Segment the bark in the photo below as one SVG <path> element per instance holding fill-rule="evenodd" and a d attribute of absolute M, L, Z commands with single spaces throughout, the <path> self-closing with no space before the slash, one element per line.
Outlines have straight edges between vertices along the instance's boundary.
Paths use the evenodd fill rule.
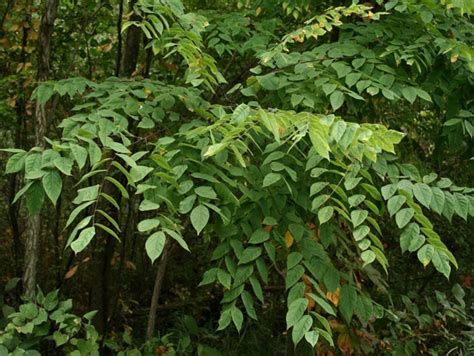
<path fill-rule="evenodd" d="M 119 5 L 119 13 L 117 23 L 117 39 L 118 43 L 117 48 L 117 58 L 115 74 L 117 77 L 121 74 L 120 73 L 122 54 L 122 28 L 123 6 L 123 1 L 125 0 L 120 0 Z"/>
<path fill-rule="evenodd" d="M 152 297 L 148 319 L 146 334 L 146 340 L 152 339 L 155 329 L 156 319 L 156 315 L 158 307 L 159 298 L 160 296 L 169 255 L 171 251 L 172 245 L 172 241 L 169 239 L 167 239 L 158 265 L 154 287 Z"/>
<path fill-rule="evenodd" d="M 10 224 L 12 229 L 13 247 L 13 254 L 15 261 L 15 272 L 17 276 L 22 276 L 22 268 L 21 264 L 23 253 L 23 246 L 21 240 L 21 233 L 18 222 L 19 212 L 19 204 L 9 204 L 8 209 L 8 215 Z M 26 117 L 26 100 L 25 96 L 24 80 L 23 76 L 20 76 L 18 82 L 17 88 L 18 98 L 17 97 L 15 108 L 17 119 L 15 130 L 15 147 L 25 148 L 26 146 L 24 140 L 24 124 Z M 30 12 L 25 15 L 25 21 L 28 25 L 23 27 L 21 45 L 21 49 L 19 59 L 19 63 L 24 66 L 27 61 L 28 54 L 27 51 L 28 37 L 31 20 Z M 9 177 L 9 186 L 10 186 L 8 199 L 9 203 L 13 201 L 17 191 L 19 178 L 20 178 L 18 174 L 14 174 Z M 13 1 L 9 2 L 9 6 L 13 7 Z M 2 23 L 3 27 L 3 21 L 8 11 L 6 11 Z"/>
<path fill-rule="evenodd" d="M 136 26 L 130 26 L 127 30 L 126 35 L 125 44 L 122 61 L 122 66 L 120 75 L 125 77 L 129 77 L 134 73 L 137 64 L 140 46 L 142 34 L 141 29 Z M 129 11 L 133 11 L 133 8 L 137 0 L 132 0 L 129 4 Z M 141 19 L 135 14 L 133 14 L 130 19 L 132 21 L 138 21 Z"/>
<path fill-rule="evenodd" d="M 38 62 L 37 79 L 38 83 L 47 80 L 49 75 L 51 51 L 51 44 L 54 22 L 56 18 L 58 6 L 58 0 L 46 0 L 44 12 L 42 16 L 38 40 Z M 39 251 L 40 225 L 41 221 L 39 215 L 30 215 L 28 217 L 25 256 L 25 262 L 23 278 L 23 282 L 25 294 L 30 297 L 34 295 L 36 286 L 37 268 Z M 36 146 L 45 147 L 45 133 L 47 125 L 47 113 L 45 107 L 37 102 L 35 110 L 35 142 Z"/>

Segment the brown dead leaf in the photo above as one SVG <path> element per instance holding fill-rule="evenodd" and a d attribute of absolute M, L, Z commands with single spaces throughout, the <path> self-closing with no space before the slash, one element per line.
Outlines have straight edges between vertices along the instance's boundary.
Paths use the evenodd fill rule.
<path fill-rule="evenodd" d="M 65 275 L 64 279 L 69 279 L 74 276 L 74 274 L 77 272 L 79 265 L 77 264 L 73 266 Z"/>

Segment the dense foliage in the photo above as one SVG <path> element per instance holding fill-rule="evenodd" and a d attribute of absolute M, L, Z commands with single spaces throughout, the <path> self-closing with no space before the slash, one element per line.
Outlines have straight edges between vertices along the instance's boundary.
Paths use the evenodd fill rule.
<path fill-rule="evenodd" d="M 0 321 L 0 354 L 28 355 L 43 354 L 264 354 L 468 354 L 474 351 L 471 275 L 473 271 L 471 234 L 474 197 L 472 166 L 474 132 L 472 2 L 466 1 L 280 1 L 215 1 L 141 0 L 102 2 L 91 0 L 75 2 L 12 0 L 1 6 L 0 48 L 0 114 L 5 168 L 2 253 L 2 281 L 9 281 L 2 299 L 4 317 Z M 14 286 L 21 275 L 23 291 Z"/>

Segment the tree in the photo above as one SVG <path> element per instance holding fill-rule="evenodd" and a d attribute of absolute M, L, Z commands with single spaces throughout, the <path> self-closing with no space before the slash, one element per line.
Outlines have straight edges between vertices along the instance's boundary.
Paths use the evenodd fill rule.
<path fill-rule="evenodd" d="M 37 205 L 41 206 L 41 202 L 43 198 L 43 192 L 38 184 L 34 184 L 30 187 L 29 196 L 31 200 L 35 200 L 30 205 L 30 215 L 27 222 L 27 233 L 25 251 L 25 263 L 23 277 L 24 290 L 26 295 L 33 296 L 36 288 L 37 265 L 39 254 L 39 250 L 40 230 L 41 224 L 39 212 Z M 44 12 L 42 16 L 38 39 L 38 62 L 37 81 L 40 83 L 48 79 L 50 66 L 51 40 L 58 7 L 58 0 L 48 0 L 45 4 Z M 35 110 L 35 143 L 38 148 L 44 148 L 46 128 L 48 124 L 48 117 L 44 104 L 37 100 Z M 35 162 L 35 167 L 30 168 L 37 170 Z"/>
<path fill-rule="evenodd" d="M 71 76 L 63 80 L 47 81 L 52 26 L 58 4 L 49 0 L 39 35 L 38 79 L 43 83 L 35 90 L 37 130 L 36 147 L 31 150 L 6 149 L 13 154 L 7 164 L 7 173 L 25 172 L 25 184 L 14 200 L 24 195 L 31 210 L 40 212 L 44 195 L 54 204 L 62 194 L 74 193 L 67 208 L 65 248 L 74 253 L 67 268 L 74 273 L 89 254 L 100 267 L 91 287 L 104 294 L 99 307 L 99 321 L 106 326 L 118 301 L 109 295 L 107 283 L 97 282 L 120 274 L 140 245 L 153 264 L 158 262 L 145 336 L 149 343 L 156 334 L 156 316 L 168 262 L 177 254 L 190 253 L 207 267 L 199 286 L 219 286 L 221 312 L 217 322 L 219 331 L 233 325 L 239 333 L 249 320 L 258 320 L 259 310 L 268 297 L 265 288 L 275 284 L 283 286 L 286 303 L 286 327 L 295 346 L 334 347 L 335 333 L 352 325 L 365 330 L 378 319 L 386 320 L 383 301 L 377 296 L 377 290 L 387 291 L 386 274 L 399 268 L 390 264 L 395 245 L 404 253 L 413 253 L 424 268 L 431 266 L 447 278 L 459 266 L 444 237 L 441 220 L 469 220 L 473 215 L 474 189 L 467 186 L 471 172 L 456 184 L 448 168 L 472 164 L 472 97 L 473 56 L 469 4 L 396 1 L 343 5 L 336 1 L 317 5 L 307 1 L 221 2 L 209 9 L 200 2 L 171 0 L 129 2 L 130 15 L 122 25 L 123 2 L 117 3 L 107 23 L 118 23 L 121 30 L 90 37 L 97 41 L 109 35 L 110 43 L 96 45 L 95 53 L 86 44 L 88 79 Z M 25 283 L 30 294 L 34 289 L 39 217 L 32 217 L 27 241 Z M 59 131 L 46 140 L 45 107 L 53 100 L 63 101 Z M 204 257 L 195 253 L 193 247 L 207 243 Z M 338 346 L 345 353 L 349 336 L 343 336 Z M 115 241 L 122 243 L 120 254 L 115 253 Z M 126 32 L 123 54 L 121 32 Z M 107 78 L 112 67 L 117 77 Z M 121 266 L 112 272 L 113 263 Z M 115 46 L 117 53 L 107 54 Z"/>

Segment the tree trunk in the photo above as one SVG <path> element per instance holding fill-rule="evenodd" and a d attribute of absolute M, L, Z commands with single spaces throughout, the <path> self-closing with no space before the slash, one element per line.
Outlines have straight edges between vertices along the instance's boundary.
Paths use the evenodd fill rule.
<path fill-rule="evenodd" d="M 53 30 L 54 22 L 56 18 L 59 0 L 46 0 L 44 12 L 42 16 L 38 39 L 38 64 L 37 79 L 38 83 L 47 80 L 49 75 L 50 63 L 51 41 Z M 36 286 L 38 256 L 39 252 L 40 224 L 41 223 L 39 214 L 35 215 L 30 214 L 27 223 L 27 230 L 25 256 L 25 262 L 23 280 L 25 294 L 30 297 L 34 295 Z M 37 101 L 35 111 L 35 145 L 41 147 L 45 147 L 45 134 L 47 123 L 47 114 L 44 106 Z"/>
<path fill-rule="evenodd" d="M 122 26 L 123 8 L 123 4 L 124 0 L 119 0 L 119 13 L 117 21 L 117 43 L 118 41 L 117 50 L 117 56 L 116 65 L 115 76 L 119 77 L 120 73 L 121 66 L 122 52 Z"/>
<path fill-rule="evenodd" d="M 136 26 L 129 26 L 126 33 L 125 45 L 123 55 L 122 63 L 122 67 L 120 75 L 126 77 L 130 77 L 135 71 L 138 59 L 140 45 L 141 41 L 142 33 L 140 28 Z M 133 8 L 137 0 L 131 0 L 129 4 L 129 11 L 133 11 Z M 135 14 L 133 14 L 130 20 L 134 21 L 138 21 L 141 19 Z"/>
<path fill-rule="evenodd" d="M 165 273 L 169 255 L 172 247 L 172 241 L 168 238 L 166 241 L 158 266 L 156 276 L 152 297 L 148 319 L 146 334 L 146 341 L 152 338 L 155 330 L 156 318 L 156 314 L 157 310 Z"/>

